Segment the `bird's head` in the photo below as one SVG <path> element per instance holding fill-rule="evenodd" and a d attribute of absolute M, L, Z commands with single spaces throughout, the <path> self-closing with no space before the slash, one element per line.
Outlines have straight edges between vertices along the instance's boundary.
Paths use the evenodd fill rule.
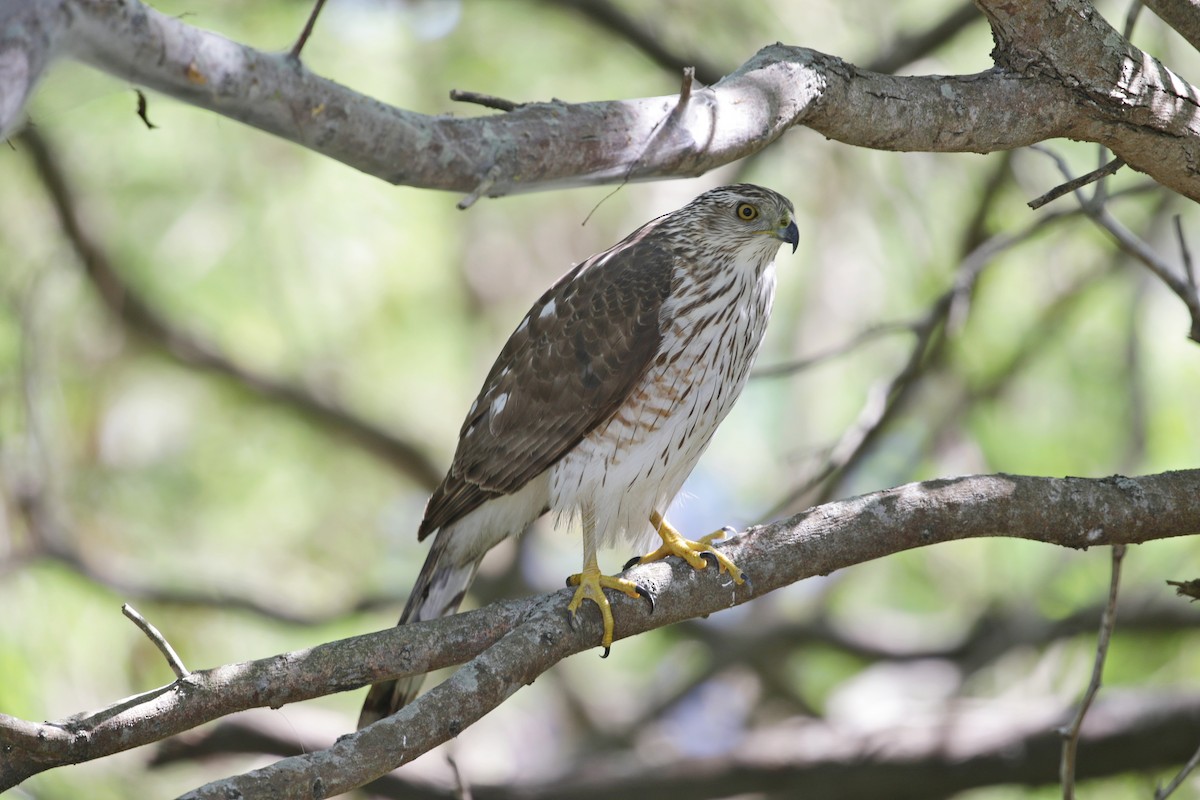
<path fill-rule="evenodd" d="M 680 212 L 697 216 L 710 235 L 732 240 L 735 244 L 763 251 L 772 257 L 781 241 L 791 244 L 794 253 L 798 245 L 799 232 L 795 222 L 793 204 L 785 197 L 774 191 L 754 184 L 735 184 L 715 188 L 700 195 Z"/>

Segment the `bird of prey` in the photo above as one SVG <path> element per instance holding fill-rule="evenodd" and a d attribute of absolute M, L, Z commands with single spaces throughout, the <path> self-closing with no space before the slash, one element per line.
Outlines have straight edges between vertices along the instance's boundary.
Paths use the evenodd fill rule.
<path fill-rule="evenodd" d="M 457 611 L 485 553 L 502 540 L 520 534 L 546 511 L 581 521 L 584 568 L 567 581 L 578 589 L 567 608 L 573 617 L 585 598 L 598 604 L 603 618 L 605 655 L 613 640 L 613 617 L 603 588 L 651 598 L 630 580 L 601 574 L 596 549 L 627 539 L 639 544 L 657 534 L 663 546 L 634 562 L 679 555 L 698 570 L 711 558 L 739 584 L 743 572 L 711 546 L 721 532 L 691 542 L 662 517 L 743 388 L 766 328 L 775 292 L 775 255 L 784 241 L 796 249 L 799 235 L 791 202 L 774 191 L 747 183 L 708 190 L 680 209 L 645 224 L 616 245 L 577 264 L 539 298 L 506 342 L 465 419 L 451 467 L 429 500 L 417 535 L 435 539 L 398 624 L 441 617 Z M 360 715 L 359 728 L 393 713 L 415 697 L 422 679 L 408 678 L 373 685 Z"/>

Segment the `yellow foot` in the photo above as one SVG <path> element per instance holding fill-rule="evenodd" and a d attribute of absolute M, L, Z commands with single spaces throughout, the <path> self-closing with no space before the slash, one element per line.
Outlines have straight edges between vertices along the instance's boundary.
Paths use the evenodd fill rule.
<path fill-rule="evenodd" d="M 716 563 L 720 572 L 728 572 L 736 584 L 743 584 L 747 576 L 728 558 L 712 547 L 712 542 L 734 532 L 732 528 L 727 527 L 694 541 L 685 538 L 656 512 L 651 514 L 650 521 L 664 542 L 658 549 L 646 555 L 632 559 L 625 566 L 625 570 L 636 564 L 660 560 L 673 555 L 685 559 L 695 570 L 704 569 L 707 565 L 706 558 L 711 557 Z"/>
<path fill-rule="evenodd" d="M 595 556 L 591 556 L 582 573 L 572 575 L 567 578 L 567 585 L 578 587 L 567 609 L 571 616 L 572 625 L 574 625 L 576 612 L 586 597 L 597 604 L 601 613 L 604 630 L 601 645 L 604 649 L 603 657 L 607 657 L 612 647 L 614 623 L 610 602 L 604 594 L 603 588 L 614 589 L 634 598 L 643 598 L 650 602 L 653 611 L 653 599 L 647 590 L 628 580 L 601 574 Z"/>

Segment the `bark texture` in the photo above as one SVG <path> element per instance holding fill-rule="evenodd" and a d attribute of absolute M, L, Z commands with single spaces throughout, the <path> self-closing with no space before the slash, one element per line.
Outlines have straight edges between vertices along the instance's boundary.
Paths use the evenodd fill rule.
<path fill-rule="evenodd" d="M 563 658 L 596 646 L 601 628 L 598 614 L 581 613 L 579 629 L 571 629 L 564 609 L 572 593 L 566 591 L 509 602 L 433 622 L 409 625 L 254 662 L 195 672 L 183 680 L 105 708 L 55 722 L 37 723 L 0 715 L 0 791 L 46 769 L 102 757 L 161 739 L 245 708 L 281 705 L 452 664 L 464 664 L 453 676 L 395 715 L 340 739 L 330 748 L 282 760 L 264 768 L 209 784 L 184 796 L 190 798 L 334 796 L 385 774 L 461 732 Z M 1135 543 L 1200 533 L 1200 469 L 1133 478 L 1063 479 L 1005 475 L 975 476 L 917 483 L 820 506 L 773 524 L 749 529 L 721 549 L 752 576 L 752 583 L 737 587 L 725 575 L 664 562 L 641 565 L 625 573 L 657 595 L 653 614 L 641 602 L 618 596 L 614 602 L 618 639 L 741 604 L 791 583 L 908 549 L 968 538 L 1009 536 L 1075 548 Z"/>
<path fill-rule="evenodd" d="M 8 136 L 21 122 L 21 110 L 41 74 L 55 57 L 73 57 L 119 77 L 285 138 L 395 184 L 498 196 L 519 191 L 696 175 L 764 149 L 794 125 L 804 125 L 847 144 L 884 150 L 987 153 L 1061 137 L 1103 143 L 1132 167 L 1193 200 L 1200 199 L 1199 91 L 1153 57 L 1133 46 L 1085 0 L 1017 3 L 977 0 L 995 36 L 994 68 L 980 74 L 951 76 L 893 76 L 862 70 L 834 56 L 784 44 L 769 45 L 713 86 L 687 85 L 680 95 L 574 104 L 555 101 L 517 104 L 511 112 L 472 118 L 427 115 L 390 106 L 314 74 L 287 54 L 264 52 L 189 25 L 133 0 L 9 0 L 0 11 L 0 132 Z M 1197 7 L 1161 2 L 1167 21 L 1187 32 L 1196 27 Z"/>

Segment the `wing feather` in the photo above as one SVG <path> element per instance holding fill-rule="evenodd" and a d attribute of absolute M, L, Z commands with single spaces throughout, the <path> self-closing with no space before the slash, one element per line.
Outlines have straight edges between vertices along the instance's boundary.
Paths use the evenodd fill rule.
<path fill-rule="evenodd" d="M 617 245 L 579 264 L 542 295 L 504 345 L 462 427 L 452 467 L 430 499 L 419 532 L 420 539 L 470 513 L 490 498 L 515 492 L 554 463 L 617 410 L 657 355 L 661 344 L 660 311 L 672 287 L 675 257 L 650 235 L 662 218 L 642 227 Z"/>

